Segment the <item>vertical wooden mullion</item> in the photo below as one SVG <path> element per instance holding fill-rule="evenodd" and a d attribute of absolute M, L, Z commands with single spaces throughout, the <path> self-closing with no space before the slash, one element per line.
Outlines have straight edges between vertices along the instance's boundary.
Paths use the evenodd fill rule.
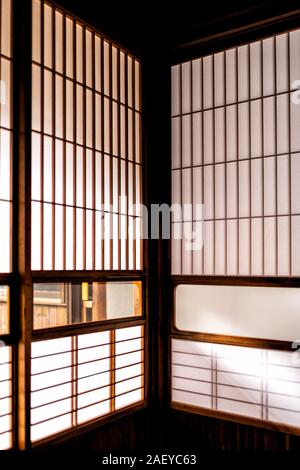
<path fill-rule="evenodd" d="M 126 185 L 125 183 L 126 191 L 126 269 L 129 270 L 129 203 L 128 199 L 129 193 L 129 155 L 128 146 L 129 142 L 128 135 L 128 55 L 124 54 L 125 60 L 124 58 L 125 66 L 124 74 L 125 80 L 125 159 L 126 157 L 125 166 L 125 171 Z"/>
<path fill-rule="evenodd" d="M 289 92 L 288 101 L 288 160 L 289 172 L 288 176 L 289 182 L 288 184 L 289 188 L 289 273 L 290 277 L 293 273 L 292 258 L 292 215 L 291 217 L 292 211 L 292 202 L 291 185 L 292 179 L 291 170 L 292 172 L 291 165 L 291 92 Z M 292 89 L 291 88 L 290 78 L 291 74 L 290 47 L 290 32 L 287 36 L 288 42 L 288 48 L 287 52 L 288 64 L 288 90 Z"/>
<path fill-rule="evenodd" d="M 213 267 L 213 273 L 215 276 L 216 270 L 216 182 L 215 167 L 216 169 L 215 154 L 215 141 L 216 137 L 215 126 L 215 56 L 213 53 L 212 58 L 212 109 L 213 117 L 212 121 L 213 123 L 212 134 L 213 150 L 212 148 L 213 158 L 213 263 L 212 261 Z"/>
<path fill-rule="evenodd" d="M 96 143 L 95 112 L 95 84 L 96 80 L 95 61 L 95 34 L 96 33 L 92 32 L 92 69 L 92 130 L 92 175 L 93 173 L 92 182 L 92 269 L 95 270 L 96 261 L 96 198 L 96 153 L 95 149 L 96 147 Z"/>
<path fill-rule="evenodd" d="M 73 351 L 72 358 L 72 391 L 73 395 L 72 406 L 72 422 L 73 426 L 79 425 L 78 424 L 78 419 L 77 415 L 78 409 L 78 335 L 76 335 L 72 337 L 72 347 Z"/>
<path fill-rule="evenodd" d="M 252 163 L 251 159 L 252 155 L 251 134 L 251 115 L 252 117 L 251 110 L 251 72 L 250 68 L 251 64 L 250 55 L 250 46 L 248 43 L 248 102 L 248 117 L 249 125 L 248 129 L 249 141 L 249 275 L 252 275 L 252 190 L 251 186 L 252 182 Z"/>
<path fill-rule="evenodd" d="M 110 372 L 111 394 L 110 407 L 110 411 L 113 412 L 115 411 L 115 371 L 116 361 L 115 350 L 116 352 L 115 343 L 115 330 L 111 330 L 110 333 L 110 337 L 111 345 L 110 344 L 111 351 L 111 355 L 110 353 L 111 359 Z"/>
<path fill-rule="evenodd" d="M 265 206 L 264 183 L 264 99 L 263 84 L 264 80 L 263 65 L 263 43 L 264 42 L 260 41 L 261 61 L 261 112 L 262 116 L 261 123 L 261 135 L 262 143 L 261 141 L 262 155 L 262 274 L 265 275 Z"/>
<path fill-rule="evenodd" d="M 114 181 L 113 170 L 113 163 L 114 159 L 112 155 L 113 155 L 113 114 L 113 104 L 112 97 L 113 93 L 112 76 L 112 70 L 113 72 L 112 63 L 112 45 L 113 44 L 109 43 L 109 103 L 109 152 L 110 182 L 109 186 L 110 190 L 109 198 L 110 202 L 110 209 L 109 213 L 110 225 L 110 265 L 109 267 L 111 271 L 113 269 L 114 251 L 113 241 L 114 235 L 113 196 L 113 185 Z"/>
<path fill-rule="evenodd" d="M 16 139 L 18 138 L 17 127 L 18 123 L 19 109 L 15 102 L 19 101 L 14 99 L 12 103 L 12 96 L 9 101 L 12 105 L 13 114 L 12 119 L 12 133 L 13 143 L 11 163 L 11 175 L 12 187 L 9 199 L 16 202 L 12 205 L 12 235 L 11 258 L 11 262 L 13 278 L 17 278 L 19 269 L 18 260 L 19 253 L 18 232 L 19 228 L 18 219 L 19 178 L 19 156 Z M 17 344 L 13 344 L 11 358 L 12 362 L 12 386 L 11 390 L 12 398 L 12 425 L 13 429 L 12 444 L 13 448 L 17 448 L 19 441 L 18 412 L 19 403 L 18 384 L 18 376 L 19 372 Z M 15 339 L 19 330 L 20 332 L 19 316 L 17 317 L 12 313 L 16 311 L 20 312 L 20 300 L 19 296 L 20 288 L 19 283 L 15 282 L 14 286 L 10 286 L 9 319 L 10 332 Z M 17 76 L 19 75 L 20 57 L 15 57 L 15 52 L 13 49 L 12 56 L 15 62 L 13 69 L 13 73 L 17 72 Z M 16 97 L 19 90 L 17 80 L 13 76 L 12 80 L 13 96 Z M 11 16 L 11 31 L 15 31 L 18 26 L 13 14 Z M 15 48 L 17 41 L 17 31 L 14 35 L 13 48 Z M 0 124 L 1 122 L 1 106 L 0 108 Z M 1 10 L 0 8 L 0 25 L 1 23 Z M 1 75 L 1 61 L 0 63 L 0 77 Z M 30 60 L 30 67 L 32 66 Z"/>
<path fill-rule="evenodd" d="M 101 249 L 102 271 L 105 267 L 105 222 L 104 201 L 104 197 L 105 193 L 104 186 L 105 179 L 104 170 L 104 149 L 105 151 L 104 144 L 104 42 L 102 38 L 100 39 L 101 57 L 101 72 L 100 70 L 101 76 L 101 210 L 102 208 L 101 215 L 101 221 L 102 219 L 101 228 Z"/>
<path fill-rule="evenodd" d="M 191 212 L 191 233 L 193 237 L 194 219 L 194 192 L 193 177 L 194 157 L 193 134 L 193 70 L 192 61 L 190 61 L 190 87 L 191 91 L 190 94 L 190 129 L 191 151 L 191 163 L 190 167 L 191 175 Z M 194 251 L 192 248 L 191 253 L 191 269 L 190 274 L 194 274 Z"/>
<path fill-rule="evenodd" d="M 182 127 L 183 127 L 182 104 L 182 64 L 180 64 L 179 87 L 180 92 L 179 101 L 180 126 L 180 195 L 181 217 L 181 222 L 180 220 L 181 227 L 180 250 L 180 273 L 183 274 L 183 246 L 184 222 L 183 201 L 182 186 L 183 188 L 183 168 L 182 163 L 183 157 L 183 131 Z"/>
<path fill-rule="evenodd" d="M 224 136 L 225 134 L 224 143 L 224 147 L 225 169 L 225 181 L 224 188 L 225 196 L 224 194 L 225 216 L 225 239 L 224 243 L 225 247 L 225 269 L 224 271 L 226 276 L 228 273 L 228 233 L 227 235 L 228 227 L 228 210 L 227 197 L 228 193 L 227 170 L 228 166 L 227 161 L 227 94 L 226 71 L 226 52 L 223 52 L 224 64 L 223 70 L 224 70 L 223 74 L 224 86 Z"/>
<path fill-rule="evenodd" d="M 52 10 L 52 66 L 53 70 L 52 77 L 52 269 L 55 269 L 55 222 L 56 206 L 55 202 L 56 178 L 56 138 L 55 140 L 56 130 L 55 122 L 56 116 L 56 52 L 55 44 L 56 42 L 56 37 L 55 30 L 56 32 L 55 7 Z"/>
<path fill-rule="evenodd" d="M 76 269 L 77 265 L 77 239 L 76 235 L 77 229 L 77 213 L 76 209 L 77 203 L 77 56 L 76 52 L 77 42 L 77 24 L 74 20 L 73 27 L 73 81 L 74 85 L 73 98 L 73 133 L 74 137 L 73 156 L 73 220 L 73 268 Z"/>
<path fill-rule="evenodd" d="M 139 173 L 140 177 L 138 182 L 139 186 L 140 201 L 141 205 L 144 205 L 144 189 L 143 164 L 143 136 L 142 127 L 143 123 L 142 114 L 142 76 L 141 63 L 139 62 L 138 70 L 139 74 L 139 92 L 138 90 L 139 98 L 139 107 L 137 108 L 137 112 L 139 117 L 138 124 L 138 129 L 135 131 L 139 133 L 139 146 L 138 150 L 139 160 Z M 142 211 L 144 207 L 141 207 L 139 216 L 140 216 L 139 224 L 140 228 L 140 237 L 139 241 L 140 249 L 140 269 L 143 269 L 144 265 L 144 258 L 146 251 L 147 244 L 147 240 L 144 240 L 143 233 L 144 220 L 143 222 L 144 213 Z"/>
<path fill-rule="evenodd" d="M 86 228 L 87 213 L 86 204 L 86 192 L 87 188 L 86 179 L 86 130 L 87 118 L 86 120 L 87 110 L 86 108 L 87 104 L 86 96 L 87 92 L 86 77 L 86 29 L 84 26 L 82 29 L 83 38 L 82 42 L 83 46 L 83 55 L 82 59 L 83 63 L 83 114 L 82 118 L 83 124 L 83 269 L 86 270 L 86 257 L 87 251 Z"/>
<path fill-rule="evenodd" d="M 205 262 L 204 258 L 205 252 L 205 238 L 204 236 L 205 232 L 205 228 L 204 197 L 205 193 L 204 188 L 205 183 L 204 170 L 205 170 L 204 163 L 204 88 L 203 81 L 204 77 L 203 66 L 203 57 L 201 60 L 201 137 L 202 135 L 201 142 L 201 159 L 202 157 L 201 165 L 202 187 L 202 196 L 201 194 L 202 202 L 202 232 L 203 236 L 202 249 L 202 274 L 205 275 Z"/>
<path fill-rule="evenodd" d="M 273 38 L 274 58 L 274 95 L 275 93 L 274 100 L 274 122 L 275 130 L 274 134 L 275 138 L 274 142 L 275 156 L 275 220 L 276 227 L 275 236 L 275 247 L 276 269 L 275 273 L 278 277 L 279 265 L 279 258 L 278 229 L 278 161 L 277 130 L 277 120 L 278 122 L 277 115 L 277 65 L 276 48 L 277 50 L 276 41 L 276 37 Z"/>
<path fill-rule="evenodd" d="M 40 126 L 41 131 L 40 138 L 40 168 L 41 166 L 40 175 L 40 193 L 41 197 L 40 214 L 40 232 L 41 236 L 40 255 L 40 266 L 41 270 L 44 270 L 44 132 L 45 134 L 44 125 L 44 75 L 45 71 L 44 66 L 44 0 L 42 0 L 41 3 L 41 67 L 41 90 L 40 113 L 40 117 L 41 121 Z"/>
<path fill-rule="evenodd" d="M 133 202 L 134 208 L 132 220 L 133 239 L 132 241 L 133 245 L 132 250 L 133 248 L 133 269 L 136 270 L 136 225 L 137 221 L 136 206 L 136 160 L 135 129 L 135 114 L 136 110 L 135 97 L 135 61 L 133 57 L 131 61 L 132 65 L 132 110 L 131 114 L 132 118 L 132 144 L 133 166 L 132 184 L 133 186 L 132 190 L 133 192 Z"/>
<path fill-rule="evenodd" d="M 117 106 L 118 118 L 117 122 L 118 128 L 117 130 L 118 134 L 118 148 L 117 152 L 118 160 L 118 216 L 118 269 L 121 270 L 122 251 L 121 253 L 122 248 L 121 237 L 121 225 L 122 221 L 120 200 L 121 194 L 121 182 L 122 178 L 121 169 L 122 168 L 121 161 L 122 163 L 121 156 L 121 111 L 120 98 L 121 94 L 120 65 L 120 50 L 118 47 L 117 52 Z"/>
<path fill-rule="evenodd" d="M 237 218 L 237 259 L 236 274 L 238 275 L 240 271 L 240 245 L 239 241 L 240 235 L 240 222 L 239 199 L 239 192 L 240 188 L 239 181 L 239 171 L 240 167 L 239 156 L 239 91 L 238 68 L 238 50 L 239 49 L 235 48 L 235 55 L 236 77 L 236 140 L 237 162 Z"/>
<path fill-rule="evenodd" d="M 63 107 L 63 179 L 62 177 L 63 183 L 63 228 L 62 226 L 63 232 L 63 269 L 66 270 L 66 179 L 67 181 L 66 174 L 66 123 L 67 115 L 66 117 L 67 112 L 66 105 L 66 16 L 64 13 L 63 18 L 63 42 L 62 46 L 63 50 Z"/>

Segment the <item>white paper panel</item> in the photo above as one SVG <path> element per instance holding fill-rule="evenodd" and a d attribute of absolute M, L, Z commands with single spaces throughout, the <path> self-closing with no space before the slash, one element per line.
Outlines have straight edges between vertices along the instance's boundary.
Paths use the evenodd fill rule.
<path fill-rule="evenodd" d="M 115 398 L 115 404 L 116 410 L 120 409 L 138 402 L 143 400 L 143 390 L 136 390 L 125 394 L 120 395 Z"/>
<path fill-rule="evenodd" d="M 193 111 L 199 111 L 202 107 L 202 61 L 201 59 L 197 59 L 192 62 L 192 81 L 193 85 L 192 90 L 192 94 L 193 98 L 192 103 Z"/>
<path fill-rule="evenodd" d="M 126 231 L 119 230 L 118 201 L 118 186 L 119 168 L 123 168 L 122 195 L 129 198 L 129 207 L 141 202 L 142 189 L 141 182 L 142 177 L 141 164 L 141 73 L 139 61 L 103 38 L 95 31 L 81 24 L 68 13 L 60 11 L 59 7 L 35 0 L 33 4 L 32 21 L 32 130 L 42 134 L 32 138 L 32 203 L 35 199 L 56 204 L 52 206 L 33 207 L 32 221 L 35 228 L 32 232 L 32 267 L 36 270 L 91 270 L 98 269 L 117 270 L 133 270 L 142 269 L 140 220 L 130 219 L 128 214 L 123 215 Z M 3 17 L 10 9 L 10 0 L 2 0 L 1 47 L 6 49 L 6 58 L 1 57 L 1 79 L 4 86 L 1 90 L 2 103 L 0 120 L 3 127 L 11 128 L 11 88 L 10 33 L 10 22 L 3 23 Z M 191 63 L 187 63 L 178 81 L 181 109 L 183 101 L 191 109 Z M 178 166 L 187 159 L 187 166 L 191 166 L 191 118 L 188 114 L 180 128 L 183 138 L 183 147 Z M 103 210 L 102 203 L 106 204 L 106 225 L 94 206 L 97 201 L 97 210 Z M 105 152 L 104 163 L 96 164 L 96 150 Z M 127 168 L 124 159 L 132 161 L 132 166 Z M 182 80 L 186 96 L 182 101 Z M 111 243 L 110 230 L 116 235 Z M 106 201 L 100 200 L 104 192 Z M 112 157 L 122 157 L 119 162 Z M 41 16 L 41 4 L 44 9 Z M 122 240 L 118 239 L 122 231 Z M 45 48 L 42 52 L 40 44 Z M 51 193 L 55 187 L 55 195 Z M 134 230 L 137 236 L 135 241 Z"/>
<path fill-rule="evenodd" d="M 274 68 L 275 60 L 274 61 L 275 52 L 274 48 L 275 42 L 275 38 L 269 38 L 262 41 L 263 47 L 263 92 L 264 96 L 273 94 L 275 90 L 275 72 Z"/>
<path fill-rule="evenodd" d="M 214 103 L 215 106 L 220 106 L 224 105 L 225 87 L 224 76 L 225 60 L 225 56 L 224 52 L 222 52 L 214 55 Z"/>
<path fill-rule="evenodd" d="M 290 82 L 289 86 L 291 90 L 296 88 L 294 84 L 292 83 L 296 80 L 299 80 L 300 74 L 300 31 L 299 29 L 289 33 L 290 60 Z"/>
<path fill-rule="evenodd" d="M 226 147 L 225 140 L 225 113 L 224 108 L 217 108 L 215 111 L 215 162 L 223 162 L 225 159 L 225 151 Z"/>
<path fill-rule="evenodd" d="M 277 128 L 276 132 L 277 140 L 277 150 L 278 154 L 282 154 L 289 151 L 289 95 L 284 94 L 277 96 L 277 108 L 276 112 L 277 122 Z"/>
<path fill-rule="evenodd" d="M 239 251 L 238 255 L 239 259 L 239 272 L 241 275 L 250 276 L 250 242 L 251 244 L 250 235 L 250 219 L 239 219 L 239 230 L 238 237 L 239 243 Z"/>
<path fill-rule="evenodd" d="M 181 109 L 182 113 L 190 113 L 191 111 L 191 64 L 192 63 L 188 62 L 181 65 L 182 83 L 182 107 Z"/>
<path fill-rule="evenodd" d="M 250 81 L 250 88 L 251 98 L 259 98 L 262 94 L 262 86 L 261 53 L 261 42 L 255 42 L 250 45 L 250 68 L 251 72 Z M 255 104 L 255 102 L 252 103 Z"/>
<path fill-rule="evenodd" d="M 237 49 L 238 76 L 238 101 L 243 101 L 249 99 L 249 69 L 248 71 L 249 65 L 249 46 L 242 46 Z"/>
<path fill-rule="evenodd" d="M 180 113 L 181 108 L 180 101 L 180 93 L 181 73 L 181 69 L 180 64 L 176 66 L 172 67 L 172 115 L 179 115 Z"/>
<path fill-rule="evenodd" d="M 183 116 L 182 119 L 182 148 L 181 163 L 182 167 L 190 166 L 191 164 L 191 116 L 187 115 L 189 116 Z"/>
<path fill-rule="evenodd" d="M 11 351 L 11 347 L 5 346 L 0 348 L 0 377 L 1 375 L 0 388 L 0 450 L 6 450 L 11 448 L 13 443 L 12 430 L 13 423 L 12 414 L 12 379 L 11 381 L 12 374 Z"/>
<path fill-rule="evenodd" d="M 203 70 L 203 108 L 205 109 L 213 107 L 213 56 L 208 56 L 204 57 L 202 62 Z"/>
<path fill-rule="evenodd" d="M 299 315 L 300 290 L 292 288 L 275 288 L 261 287 L 181 285 L 176 288 L 176 325 L 181 330 L 226 335 L 293 341 L 300 322 Z M 268 260 L 268 265 L 272 265 L 272 260 Z M 271 257 L 271 249 L 267 256 Z"/>
<path fill-rule="evenodd" d="M 204 249 L 188 251 L 184 240 L 180 239 L 185 229 L 192 234 L 194 227 L 185 224 L 180 227 L 180 220 L 173 228 L 172 253 L 172 273 L 190 275 L 196 274 L 211 275 L 221 274 L 228 275 L 295 276 L 300 268 L 296 246 L 299 242 L 298 215 L 300 211 L 300 180 L 298 164 L 300 148 L 300 108 L 290 91 L 292 86 L 296 91 L 296 84 L 291 82 L 300 78 L 300 52 L 299 29 L 200 58 L 172 67 L 172 109 L 176 109 L 176 118 L 172 117 L 172 167 L 175 172 L 172 178 L 172 203 L 192 203 L 194 216 L 196 203 L 204 202 Z M 192 179 L 186 168 L 192 166 Z M 225 162 L 225 169 L 218 164 Z M 224 225 L 216 222 L 224 219 Z"/>
<path fill-rule="evenodd" d="M 258 218 L 253 218 L 251 222 L 251 266 L 253 275 L 263 275 L 263 248 L 262 250 L 263 244 L 263 224 L 262 219 Z"/>
<path fill-rule="evenodd" d="M 281 352 L 216 344 L 211 344 L 203 343 L 172 339 L 172 400 L 173 404 L 180 403 L 223 412 L 298 427 L 300 422 L 300 410 L 299 391 L 300 369 L 292 356 L 299 353 Z M 186 363 L 179 363 L 178 351 L 182 351 L 182 357 L 186 355 Z M 189 361 L 196 367 L 189 367 Z M 201 367 L 204 362 L 206 364 L 205 368 Z"/>
<path fill-rule="evenodd" d="M 237 101 L 237 96 L 236 92 L 237 88 L 236 84 L 237 82 L 236 57 L 236 49 L 230 49 L 225 52 L 226 60 L 226 101 L 228 104 L 233 103 Z"/>
<path fill-rule="evenodd" d="M 262 100 L 255 100 L 251 102 L 250 106 L 251 120 L 251 130 L 250 128 L 251 136 L 251 157 L 262 157 L 262 133 L 263 135 L 262 126 Z"/>
<path fill-rule="evenodd" d="M 283 92 L 289 90 L 288 77 L 288 35 L 287 33 L 276 36 L 276 72 L 277 92 Z"/>
<path fill-rule="evenodd" d="M 96 419 L 115 410 L 134 404 L 144 399 L 144 342 L 142 325 L 110 331 L 105 331 L 32 343 L 31 378 L 31 440 L 36 441 L 58 433 L 73 426 L 75 422 L 80 423 Z M 3 428 L 10 425 L 10 419 L 2 422 L 1 409 L 4 410 L 4 398 L 6 408 L 11 405 L 7 398 L 11 390 L 10 383 L 10 365 L 1 363 L 9 361 L 9 354 L 1 347 L 0 352 L 0 371 L 2 380 L 0 384 L 0 401 L 3 405 L 0 409 L 0 432 L 9 432 L 9 428 Z M 8 382 L 2 382 L 6 376 Z M 73 401 L 74 393 L 77 399 Z"/>

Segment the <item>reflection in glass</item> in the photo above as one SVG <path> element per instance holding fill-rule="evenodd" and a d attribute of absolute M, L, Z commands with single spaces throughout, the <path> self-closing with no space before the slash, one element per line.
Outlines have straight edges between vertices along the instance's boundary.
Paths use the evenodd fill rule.
<path fill-rule="evenodd" d="M 3 286 L 0 286 L 0 334 L 5 334 L 9 333 L 9 288 L 6 286 L 1 285 Z"/>
<path fill-rule="evenodd" d="M 47 328 L 72 324 L 139 316 L 142 316 L 142 283 L 139 281 L 127 281 L 123 282 L 105 282 L 63 283 L 42 283 L 34 284 L 34 290 L 33 295 L 34 299 L 33 316 L 34 329 Z"/>

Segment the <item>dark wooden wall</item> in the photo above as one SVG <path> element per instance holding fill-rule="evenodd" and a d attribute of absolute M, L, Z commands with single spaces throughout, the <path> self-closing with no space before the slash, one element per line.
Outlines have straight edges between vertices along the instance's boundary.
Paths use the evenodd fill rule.
<path fill-rule="evenodd" d="M 145 448 L 149 448 L 151 444 L 151 418 L 147 409 L 144 409 L 124 417 L 85 433 L 78 437 L 71 439 L 59 445 L 60 449 L 68 450 L 75 449 L 80 451 L 85 450 L 91 451 L 96 450 L 102 453 L 112 451 L 142 452 Z"/>
<path fill-rule="evenodd" d="M 281 451 L 292 450 L 300 450 L 300 438 L 269 430 L 254 427 L 202 416 L 186 412 L 170 410 L 167 424 L 167 428 L 164 433 L 163 444 L 166 448 L 191 449 L 197 449 L 205 451 L 227 450 L 236 451 L 248 451 L 277 450 Z"/>

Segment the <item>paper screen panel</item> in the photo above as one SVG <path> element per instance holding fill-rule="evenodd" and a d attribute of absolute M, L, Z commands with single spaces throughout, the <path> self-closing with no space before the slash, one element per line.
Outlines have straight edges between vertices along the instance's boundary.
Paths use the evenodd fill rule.
<path fill-rule="evenodd" d="M 116 330 L 115 335 L 115 408 L 120 409 L 140 401 L 144 400 L 144 346 L 143 329 L 142 325 L 137 327 L 134 327 Z"/>
<path fill-rule="evenodd" d="M 41 341 L 32 343 L 31 375 L 31 440 L 35 442 L 48 438 L 76 426 L 105 416 L 117 410 L 144 401 L 144 334 L 142 326 L 121 329 L 98 332 Z"/>
<path fill-rule="evenodd" d="M 300 266 L 297 247 L 299 243 L 299 156 L 300 142 L 299 138 L 300 106 L 296 103 L 295 80 L 299 79 L 299 59 L 300 37 L 299 29 L 172 66 L 172 107 L 171 111 L 172 129 L 172 203 L 185 204 L 187 192 L 191 192 L 193 208 L 187 222 L 191 223 L 191 232 L 196 236 L 197 224 L 206 235 L 202 246 L 186 252 L 186 239 L 172 240 L 172 274 L 187 275 L 299 276 Z M 196 204 L 204 204 L 203 219 L 195 211 Z M 187 176 L 189 171 L 194 171 L 194 177 Z"/>
<path fill-rule="evenodd" d="M 12 351 L 10 346 L 2 346 L 0 349 L 0 450 L 6 450 L 11 448 L 13 444 L 13 418 L 12 414 L 13 410 L 12 403 Z"/>
<path fill-rule="evenodd" d="M 185 404 L 200 408 L 204 408 L 286 425 L 298 428 L 300 427 L 300 402 L 299 393 L 300 375 L 299 352 L 283 352 L 199 342 L 172 339 L 172 402 Z"/>
<path fill-rule="evenodd" d="M 72 369 L 73 353 L 73 342 L 71 337 L 63 338 L 32 343 L 31 378 L 31 437 L 32 441 L 36 441 L 52 435 L 69 428 L 72 426 L 73 373 Z"/>
<path fill-rule="evenodd" d="M 287 341 L 291 342 L 295 340 L 295 331 L 299 331 L 300 325 L 299 307 L 300 301 L 300 288 L 294 288 L 239 286 L 184 285 L 179 285 L 175 292 L 175 323 L 178 330 L 200 333 L 235 336 Z"/>
<path fill-rule="evenodd" d="M 40 0 L 33 0 L 32 63 L 32 195 L 32 257 L 31 264 L 33 270 L 142 270 L 141 232 L 130 228 L 141 222 L 141 214 L 134 214 L 133 206 L 140 203 L 142 179 L 141 164 L 141 137 L 140 64 L 137 59 L 122 51 L 119 46 L 105 40 L 97 33 L 55 7 Z M 125 222 L 125 230 L 121 230 L 123 218 Z M 122 206 L 120 197 L 127 201 Z"/>

